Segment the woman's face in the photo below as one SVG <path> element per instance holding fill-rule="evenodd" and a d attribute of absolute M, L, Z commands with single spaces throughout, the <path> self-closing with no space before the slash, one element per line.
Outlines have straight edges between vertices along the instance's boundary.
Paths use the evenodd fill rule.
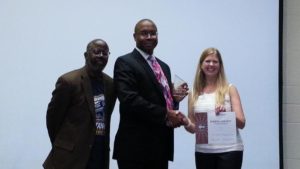
<path fill-rule="evenodd" d="M 211 54 L 207 56 L 204 60 L 201 66 L 201 70 L 202 70 L 206 77 L 217 77 L 218 74 L 220 69 L 220 63 L 218 58 L 215 54 Z"/>

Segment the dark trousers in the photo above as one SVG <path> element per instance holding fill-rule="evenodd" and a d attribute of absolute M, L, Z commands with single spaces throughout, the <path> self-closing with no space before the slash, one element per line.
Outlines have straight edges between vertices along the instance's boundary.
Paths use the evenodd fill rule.
<path fill-rule="evenodd" d="M 168 161 L 166 160 L 157 160 L 153 161 L 149 160 L 141 161 L 135 161 L 121 160 L 117 160 L 118 165 L 119 169 L 168 169 Z"/>
<path fill-rule="evenodd" d="M 104 137 L 102 136 L 97 136 L 96 138 L 95 136 L 95 141 L 93 146 L 91 150 L 89 161 L 88 161 L 86 169 L 105 169 L 105 164 L 106 164 L 104 156 Z"/>
<path fill-rule="evenodd" d="M 199 169 L 241 169 L 243 157 L 243 151 L 230 151 L 232 152 L 218 153 L 202 153 L 196 152 L 195 154 L 196 168 Z"/>

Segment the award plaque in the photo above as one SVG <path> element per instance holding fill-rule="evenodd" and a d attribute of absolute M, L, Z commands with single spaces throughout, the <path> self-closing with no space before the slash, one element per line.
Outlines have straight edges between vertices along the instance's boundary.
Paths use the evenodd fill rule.
<path fill-rule="evenodd" d="M 185 84 L 186 85 L 188 84 L 181 78 L 177 75 L 175 73 L 174 77 L 173 88 L 174 86 L 173 91 L 173 95 L 176 96 L 185 96 L 186 94 L 186 90 L 184 88 Z"/>

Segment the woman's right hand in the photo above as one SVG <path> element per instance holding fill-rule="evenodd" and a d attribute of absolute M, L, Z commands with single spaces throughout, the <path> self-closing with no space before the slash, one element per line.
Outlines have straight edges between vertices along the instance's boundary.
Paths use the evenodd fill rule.
<path fill-rule="evenodd" d="M 226 110 L 224 105 L 217 105 L 215 109 L 216 114 L 219 115 L 220 112 L 225 112 Z"/>

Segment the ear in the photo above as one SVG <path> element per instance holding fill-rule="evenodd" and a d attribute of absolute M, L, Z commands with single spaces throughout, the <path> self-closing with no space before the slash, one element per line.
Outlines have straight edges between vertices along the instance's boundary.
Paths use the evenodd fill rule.
<path fill-rule="evenodd" d="M 88 53 L 86 51 L 84 54 L 85 59 L 87 59 L 88 55 Z"/>
<path fill-rule="evenodd" d="M 134 40 L 136 41 L 136 38 L 137 34 L 135 33 L 133 33 Z"/>

